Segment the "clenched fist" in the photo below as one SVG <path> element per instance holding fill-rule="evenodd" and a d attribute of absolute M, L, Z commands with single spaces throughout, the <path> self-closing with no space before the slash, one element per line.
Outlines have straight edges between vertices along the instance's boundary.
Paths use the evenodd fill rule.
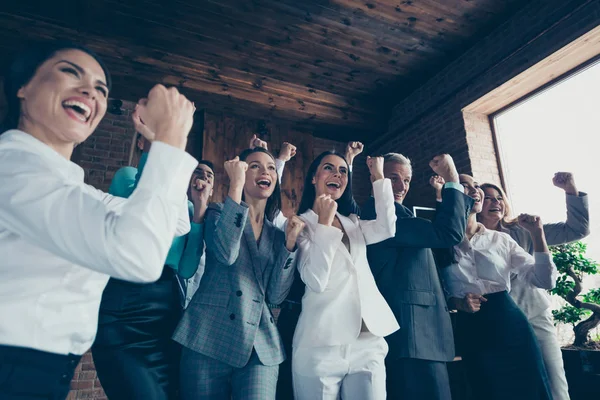
<path fill-rule="evenodd" d="M 282 145 L 281 149 L 278 156 L 278 159 L 284 162 L 287 162 L 296 155 L 296 146 L 293 145 L 285 141 Z"/>
<path fill-rule="evenodd" d="M 267 142 L 258 138 L 256 134 L 254 134 L 251 138 L 249 144 L 249 148 L 252 149 L 259 147 L 263 148 L 268 151 L 268 147 Z"/>
<path fill-rule="evenodd" d="M 286 247 L 289 252 L 294 251 L 296 244 L 297 238 L 304 228 L 305 224 L 303 220 L 297 216 L 295 215 L 288 218 L 286 230 Z"/>
<path fill-rule="evenodd" d="M 430 177 L 429 183 L 434 189 L 436 193 L 436 200 L 438 201 L 442 201 L 442 192 L 443 186 L 445 182 L 444 178 L 438 175 L 434 175 Z"/>
<path fill-rule="evenodd" d="M 318 223 L 324 225 L 331 226 L 337 211 L 337 202 L 330 197 L 332 196 L 323 194 L 318 196 L 315 202 L 313 211 L 318 215 Z"/>
<path fill-rule="evenodd" d="M 573 174 L 569 172 L 556 172 L 553 178 L 553 184 L 557 187 L 562 189 L 568 194 L 575 195 L 579 195 L 578 191 L 575 184 Z"/>
<path fill-rule="evenodd" d="M 527 214 L 520 214 L 518 217 L 518 224 L 524 228 L 528 231 L 532 233 L 538 232 L 543 230 L 543 225 L 540 217 L 538 216 Z"/>
<path fill-rule="evenodd" d="M 246 177 L 246 172 L 248 168 L 248 164 L 246 162 L 238 160 L 240 158 L 236 156 L 233 160 L 226 161 L 224 164 L 224 168 L 230 180 L 229 195 L 237 204 L 241 203 L 241 200 Z"/>
<path fill-rule="evenodd" d="M 191 129 L 193 122 L 193 115 L 195 111 L 195 106 L 183 95 L 174 87 L 166 88 L 165 86 L 158 84 L 151 89 L 147 98 L 140 99 L 132 117 L 137 130 L 150 141 L 157 140 L 179 148 L 184 149 L 187 142 L 187 137 Z"/>
<path fill-rule="evenodd" d="M 449 154 L 442 154 L 436 156 L 430 161 L 429 165 L 436 174 L 443 178 L 445 182 L 450 182 L 459 183 L 459 178 L 458 173 L 456 167 L 452 158 Z"/>
<path fill-rule="evenodd" d="M 369 171 L 371 175 L 371 179 L 373 182 L 384 178 L 383 171 L 384 161 L 384 157 L 367 157 L 367 164 Z"/>
<path fill-rule="evenodd" d="M 480 311 L 481 305 L 483 302 L 487 302 L 487 299 L 481 295 L 470 293 L 468 293 L 465 297 L 458 302 L 457 307 L 458 310 L 469 313 L 474 313 Z"/>
<path fill-rule="evenodd" d="M 352 165 L 353 161 L 355 157 L 362 153 L 364 147 L 363 143 L 355 141 L 350 141 L 352 142 L 348 142 L 346 147 L 345 154 L 346 159 L 349 165 Z"/>
<path fill-rule="evenodd" d="M 434 175 L 430 177 L 429 183 L 436 191 L 437 192 L 441 191 L 445 182 L 444 178 L 438 175 Z"/>

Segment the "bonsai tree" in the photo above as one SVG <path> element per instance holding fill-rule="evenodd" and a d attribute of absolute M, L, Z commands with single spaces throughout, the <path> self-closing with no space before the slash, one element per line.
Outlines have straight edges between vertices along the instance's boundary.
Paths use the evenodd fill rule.
<path fill-rule="evenodd" d="M 556 322 L 569 323 L 574 326 L 575 339 L 573 345 L 577 347 L 590 348 L 600 348 L 600 343 L 591 340 L 589 332 L 600 324 L 600 288 L 593 289 L 582 295 L 582 281 L 585 276 L 598 274 L 598 264 L 585 256 L 587 245 L 581 242 L 572 243 L 550 247 L 559 275 L 556 286 L 550 293 L 559 295 L 569 303 L 565 305 L 560 309 L 551 311 Z"/>

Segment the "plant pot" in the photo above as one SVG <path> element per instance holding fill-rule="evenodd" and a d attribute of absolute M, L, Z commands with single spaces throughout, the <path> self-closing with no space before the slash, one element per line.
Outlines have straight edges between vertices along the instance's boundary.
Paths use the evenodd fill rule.
<path fill-rule="evenodd" d="M 600 394 L 600 350 L 591 350 L 572 348 L 563 348 L 562 352 L 566 376 L 568 383 L 571 400 L 586 400 L 599 398 Z"/>

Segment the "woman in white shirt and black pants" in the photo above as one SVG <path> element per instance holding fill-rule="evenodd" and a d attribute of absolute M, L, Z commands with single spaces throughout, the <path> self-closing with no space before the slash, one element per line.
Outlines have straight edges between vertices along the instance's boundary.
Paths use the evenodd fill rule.
<path fill-rule="evenodd" d="M 521 215 L 518 222 L 531 233 L 534 243 L 534 257 L 527 253 L 507 234 L 487 229 L 476 221 L 476 214 L 481 212 L 484 194 L 472 177 L 467 175 L 460 175 L 460 183 L 465 187 L 465 193 L 476 200 L 467 223 L 466 235 L 462 243 L 454 247 L 453 262 L 441 271 L 444 286 L 449 295 L 449 306 L 458 310 L 456 336 L 467 373 L 467 379 L 476 399 L 546 400 L 552 398 L 546 372 L 537 340 L 526 317 L 509 295 L 511 279 L 514 275 L 540 288 L 551 289 L 555 286 L 557 271 L 548 249 L 539 217 Z"/>
<path fill-rule="evenodd" d="M 193 119 L 194 106 L 176 90 L 157 85 L 139 105 L 135 113 L 144 122 L 139 126 L 153 142 L 144 174 L 130 198 L 126 200 L 112 197 L 84 183 L 84 170 L 70 160 L 73 148 L 90 136 L 106 112 L 110 83 L 108 71 L 94 53 L 78 45 L 59 43 L 47 43 L 28 49 L 17 57 L 6 74 L 4 88 L 8 105 L 7 125 L 12 129 L 0 135 L 0 324 L 0 399 L 65 399 L 68 393 L 70 380 L 82 354 L 90 348 L 96 333 L 99 306 L 103 290 L 110 276 L 137 282 L 152 282 L 160 277 L 166 256 L 175 234 L 185 234 L 190 227 L 186 201 L 186 190 L 197 161 L 184 152 Z"/>
<path fill-rule="evenodd" d="M 362 221 L 355 214 L 351 214 L 352 194 L 348 189 L 348 165 L 342 156 L 326 151 L 314 160 L 308 170 L 299 212 L 306 225 L 298 240 L 298 269 L 306 288 L 302 301 L 302 309 L 294 335 L 292 365 L 294 395 L 297 400 L 331 399 L 360 400 L 382 400 L 386 398 L 384 360 L 388 350 L 384 337 L 396 331 L 399 327 L 391 310 L 377 287 L 366 257 L 366 246 L 394 237 L 396 217 L 391 182 L 383 177 L 383 157 L 371 158 L 367 160 L 372 179 L 377 218 L 371 221 Z"/>

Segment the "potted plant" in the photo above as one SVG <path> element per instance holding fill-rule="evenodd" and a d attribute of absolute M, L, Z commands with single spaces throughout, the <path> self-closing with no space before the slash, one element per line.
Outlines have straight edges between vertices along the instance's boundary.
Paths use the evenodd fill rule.
<path fill-rule="evenodd" d="M 589 332 L 600 324 L 600 288 L 594 288 L 582 294 L 583 289 L 582 282 L 585 276 L 599 274 L 598 264 L 585 256 L 587 246 L 582 241 L 550 247 L 554 262 L 559 272 L 556 287 L 549 292 L 561 296 L 567 303 L 561 309 L 552 311 L 554 319 L 558 323 L 572 324 L 575 337 L 571 345 L 563 348 L 563 359 L 572 399 L 584 398 L 593 393 L 597 393 L 600 386 L 600 344 L 598 337 L 592 338 Z"/>

